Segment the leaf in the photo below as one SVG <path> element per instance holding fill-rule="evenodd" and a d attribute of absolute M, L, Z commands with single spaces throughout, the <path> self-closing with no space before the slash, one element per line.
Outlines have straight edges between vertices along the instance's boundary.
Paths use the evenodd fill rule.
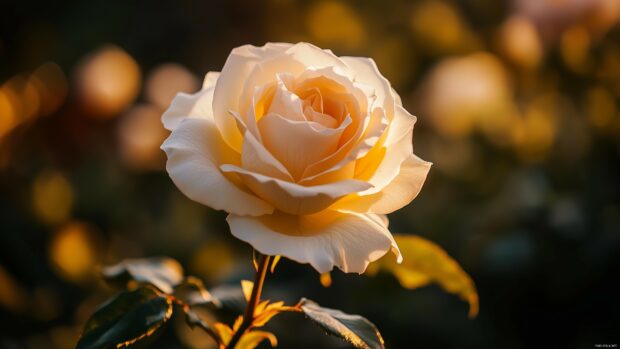
<path fill-rule="evenodd" d="M 252 349 L 256 348 L 259 344 L 265 340 L 269 340 L 272 347 L 276 347 L 278 343 L 275 335 L 269 332 L 261 331 L 252 331 L 244 334 L 239 341 L 235 347 L 235 349 Z"/>
<path fill-rule="evenodd" d="M 470 319 L 478 314 L 479 301 L 476 289 L 472 280 L 456 261 L 451 258 L 444 250 L 434 243 L 420 237 L 411 235 L 396 235 L 394 236 L 403 256 L 403 262 L 399 265 L 393 258 L 385 257 L 370 265 L 368 271 L 371 275 L 380 270 L 391 272 L 398 280 L 402 286 L 408 289 L 414 289 L 435 282 L 448 292 L 459 295 L 462 299 L 468 302 L 470 307 L 469 314 Z"/>
<path fill-rule="evenodd" d="M 174 296 L 186 304 L 191 306 L 218 303 L 218 300 L 209 293 L 204 285 L 203 281 L 193 276 L 188 276 L 181 284 L 175 287 L 174 292 Z"/>
<path fill-rule="evenodd" d="M 237 314 L 243 313 L 247 302 L 244 297 L 241 287 L 237 286 L 229 285 L 221 285 L 210 290 L 211 296 L 215 300 L 214 304 L 216 308 L 222 310 L 226 312 L 231 312 Z"/>
<path fill-rule="evenodd" d="M 221 339 L 223 344 L 226 345 L 229 343 L 232 338 L 233 334 L 234 333 L 232 328 L 231 328 L 227 325 L 219 322 L 214 324 L 215 331 L 216 331 Z"/>
<path fill-rule="evenodd" d="M 308 318 L 331 334 L 341 338 L 348 342 L 357 348 L 368 349 L 385 349 L 384 345 L 384 341 L 376 326 L 364 317 L 357 315 L 350 315 L 338 310 L 321 307 L 314 302 L 303 298 L 300 304 L 301 310 Z"/>
<path fill-rule="evenodd" d="M 252 257 L 252 261 L 255 271 L 258 272 L 259 267 L 258 263 L 256 250 L 253 250 Z"/>
<path fill-rule="evenodd" d="M 252 291 L 254 284 L 252 281 L 244 280 L 241 281 L 241 286 L 244 297 L 246 301 L 249 301 L 251 296 Z"/>
<path fill-rule="evenodd" d="M 77 345 L 77 349 L 96 349 L 119 348 L 125 347 L 150 336 L 169 320 L 173 311 L 172 300 L 168 297 L 161 294 L 151 287 L 142 287 L 135 290 L 122 292 L 99 308 L 88 321 Z"/>
<path fill-rule="evenodd" d="M 190 308 L 186 308 L 188 309 L 184 309 L 184 310 L 186 317 L 186 322 L 191 328 L 200 327 L 204 329 L 211 329 L 211 326 L 206 322 L 194 311 Z"/>
<path fill-rule="evenodd" d="M 232 328 L 224 323 L 218 322 L 213 325 L 215 331 L 219 336 L 223 344 L 227 346 L 231 340 L 234 334 L 240 327 L 243 321 L 243 316 L 239 315 L 236 319 L 234 323 Z"/>
<path fill-rule="evenodd" d="M 277 338 L 271 333 L 263 331 L 250 331 L 242 335 L 235 347 L 235 349 L 253 349 L 266 339 L 269 340 L 272 347 L 277 346 Z M 234 334 L 239 328 L 244 317 L 239 316 L 232 328 L 224 323 L 215 323 L 214 328 L 222 340 L 222 343 L 225 347 L 229 344 Z"/>
<path fill-rule="evenodd" d="M 284 302 L 280 301 L 269 304 L 269 301 L 263 301 L 256 307 L 254 316 L 253 327 L 262 327 L 268 322 L 276 315 L 282 312 L 299 312 L 300 310 L 299 306 L 288 306 L 284 305 Z"/>
<path fill-rule="evenodd" d="M 176 260 L 166 257 L 153 257 L 155 258 L 135 259 L 127 259 L 115 265 L 103 268 L 102 275 L 111 282 L 119 282 L 125 284 L 129 281 L 134 280 L 140 283 L 150 284 L 156 287 L 162 291 L 169 294 L 173 292 L 173 287 L 179 284 L 183 279 L 183 270 L 180 264 Z"/>
<path fill-rule="evenodd" d="M 278 263 L 281 259 L 281 256 L 279 255 L 275 255 L 274 257 L 273 255 L 273 260 L 271 264 L 270 271 L 273 274 Z"/>

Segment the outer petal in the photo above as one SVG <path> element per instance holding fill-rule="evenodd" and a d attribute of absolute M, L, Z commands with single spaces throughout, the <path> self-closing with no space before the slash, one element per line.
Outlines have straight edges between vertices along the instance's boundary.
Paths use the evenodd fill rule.
<path fill-rule="evenodd" d="M 230 173 L 236 173 L 251 190 L 259 196 L 280 210 L 292 214 L 310 214 L 318 212 L 332 205 L 334 202 L 348 194 L 361 191 L 370 187 L 368 183 L 356 180 L 345 180 L 322 185 L 305 187 L 298 184 L 251 172 L 233 165 L 223 165 L 219 167 L 223 172 Z"/>
<path fill-rule="evenodd" d="M 329 67 L 336 67 L 346 72 L 347 66 L 340 57 L 336 56 L 332 51 L 322 49 L 314 45 L 304 42 L 300 42 L 287 49 L 286 53 L 292 56 L 297 61 L 308 67 L 320 68 Z"/>
<path fill-rule="evenodd" d="M 214 88 L 219 76 L 219 72 L 208 72 L 205 77 L 202 90 L 194 94 L 178 93 L 173 100 L 170 106 L 161 117 L 165 128 L 171 131 L 179 125 L 182 120 L 189 117 L 204 118 L 213 119 L 212 105 Z"/>
<path fill-rule="evenodd" d="M 220 72 L 208 72 L 205 76 L 204 81 L 203 79 L 203 84 L 202 88 L 204 89 L 214 87 L 220 75 Z"/>
<path fill-rule="evenodd" d="M 221 133 L 223 138 L 228 145 L 241 153 L 242 136 L 237 127 L 235 120 L 229 116 L 229 111 L 239 111 L 239 99 L 248 75 L 253 68 L 260 62 L 280 54 L 292 46 L 291 44 L 269 43 L 262 47 L 257 47 L 250 45 L 246 45 L 233 49 L 226 61 L 219 78 L 214 91 L 213 115 L 217 126 Z"/>
<path fill-rule="evenodd" d="M 367 195 L 376 193 L 380 191 L 398 175 L 401 165 L 413 152 L 412 138 L 414 125 L 416 121 L 416 117 L 408 113 L 404 108 L 397 106 L 395 109 L 395 114 L 386 134 L 382 145 L 376 146 L 368 152 L 368 154 L 357 162 L 355 178 L 366 180 L 374 186 L 359 195 Z"/>
<path fill-rule="evenodd" d="M 236 153 L 225 144 L 213 122 L 208 119 L 199 119 L 189 118 L 182 121 L 172 132 L 162 146 L 168 157 L 166 168 L 173 181 L 182 192 L 191 199 L 213 208 L 241 215 L 263 215 L 273 212 L 273 207 L 257 197 L 242 190 L 223 175 L 218 166 L 223 163 L 240 163 L 239 154 Z"/>
<path fill-rule="evenodd" d="M 328 272 L 335 266 L 346 272 L 363 273 L 369 263 L 381 258 L 385 253 L 391 249 L 398 253 L 394 248 L 393 238 L 387 228 L 377 218 L 362 214 L 339 212 L 327 210 L 314 215 L 302 216 L 287 215 L 277 211 L 272 215 L 257 217 L 248 217 L 231 214 L 227 219 L 233 235 L 240 239 L 249 243 L 259 252 L 270 255 L 281 255 L 301 263 L 309 263 L 320 273 Z"/>
<path fill-rule="evenodd" d="M 340 57 L 346 63 L 353 75 L 355 80 L 363 84 L 371 86 L 375 88 L 374 92 L 377 98 L 377 103 L 385 108 L 388 116 L 392 115 L 394 111 L 395 101 L 389 81 L 384 77 L 380 73 L 375 62 L 371 58 L 355 57 Z"/>
<path fill-rule="evenodd" d="M 397 210 L 409 204 L 419 193 L 426 178 L 432 164 L 421 159 L 412 153 L 402 164 L 398 176 L 384 188 L 381 192 L 369 195 L 363 196 L 356 194 L 351 194 L 334 204 L 331 208 L 336 209 L 348 210 L 358 212 L 383 214 L 387 214 Z"/>

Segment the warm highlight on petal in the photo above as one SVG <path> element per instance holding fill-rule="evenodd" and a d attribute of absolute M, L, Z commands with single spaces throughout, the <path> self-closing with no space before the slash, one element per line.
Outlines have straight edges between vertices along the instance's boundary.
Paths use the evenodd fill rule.
<path fill-rule="evenodd" d="M 177 126 L 162 146 L 168 157 L 166 168 L 173 181 L 182 192 L 191 199 L 206 205 L 212 208 L 242 215 L 262 215 L 274 211 L 272 206 L 250 193 L 243 190 L 235 183 L 226 178 L 217 166 L 223 163 L 239 163 L 239 155 L 232 150 L 224 143 L 212 121 L 207 119 L 186 119 Z"/>
<path fill-rule="evenodd" d="M 327 210 L 318 214 L 306 216 L 288 215 L 276 212 L 272 215 L 257 217 L 240 216 L 232 214 L 227 218 L 232 234 L 238 238 L 249 243 L 260 252 L 269 255 L 279 254 L 300 263 L 308 263 L 321 273 L 328 272 L 335 266 L 346 272 L 363 273 L 370 262 L 377 260 L 387 253 L 393 246 L 391 235 L 387 228 L 366 215 L 354 213 L 344 213 Z"/>

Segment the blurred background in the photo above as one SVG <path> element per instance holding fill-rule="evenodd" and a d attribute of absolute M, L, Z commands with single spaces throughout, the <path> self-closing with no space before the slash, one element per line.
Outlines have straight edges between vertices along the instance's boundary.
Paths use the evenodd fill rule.
<path fill-rule="evenodd" d="M 591 348 L 598 344 L 620 343 L 620 25 L 620 0 L 586 0 L 258 1 L 0 1 L 0 348 L 73 348 L 86 319 L 103 300 L 115 292 L 100 281 L 94 267 L 130 257 L 169 255 L 181 261 L 187 272 L 203 278 L 208 285 L 233 284 L 252 275 L 250 247 L 230 237 L 223 214 L 194 203 L 179 193 L 164 170 L 165 158 L 159 147 L 166 134 L 159 117 L 178 91 L 196 92 L 206 71 L 220 71 L 231 48 L 248 43 L 308 41 L 342 55 L 371 56 L 402 97 L 406 108 L 419 117 L 413 139 L 416 153 L 435 164 L 419 197 L 409 207 L 390 215 L 392 232 L 418 234 L 443 246 L 475 280 L 481 300 L 479 317 L 469 321 L 466 303 L 434 286 L 412 291 L 404 290 L 389 274 L 371 278 L 334 272 L 332 287 L 323 288 L 314 269 L 283 260 L 268 281 L 266 296 L 294 301 L 304 295 L 326 305 L 369 317 L 382 331 L 388 348 Z M 345 343 L 331 338 L 293 313 L 278 316 L 269 327 L 279 336 L 281 348 L 347 348 Z M 185 329 L 179 318 L 173 320 L 153 348 L 212 348 L 205 334 Z"/>

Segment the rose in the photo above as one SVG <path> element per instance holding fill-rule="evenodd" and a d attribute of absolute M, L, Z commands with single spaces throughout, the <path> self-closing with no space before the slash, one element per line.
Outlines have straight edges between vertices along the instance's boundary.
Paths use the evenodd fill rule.
<path fill-rule="evenodd" d="M 326 272 L 337 266 L 345 272 L 363 273 L 369 263 L 381 257 L 390 249 L 400 258 L 400 253 L 388 228 L 387 214 L 407 205 L 419 192 L 431 165 L 413 154 L 412 135 L 415 118 L 404 109 L 399 97 L 370 58 L 338 57 L 331 52 L 306 43 L 293 44 L 269 43 L 262 47 L 244 46 L 233 49 L 220 73 L 211 72 L 206 75 L 202 90 L 195 94 L 178 94 L 162 118 L 165 127 L 172 132 L 161 148 L 167 153 L 167 171 L 178 188 L 191 199 L 229 214 L 227 220 L 233 235 L 250 244 L 259 252 L 270 255 L 281 255 L 301 263 L 309 263 L 320 272 Z"/>

